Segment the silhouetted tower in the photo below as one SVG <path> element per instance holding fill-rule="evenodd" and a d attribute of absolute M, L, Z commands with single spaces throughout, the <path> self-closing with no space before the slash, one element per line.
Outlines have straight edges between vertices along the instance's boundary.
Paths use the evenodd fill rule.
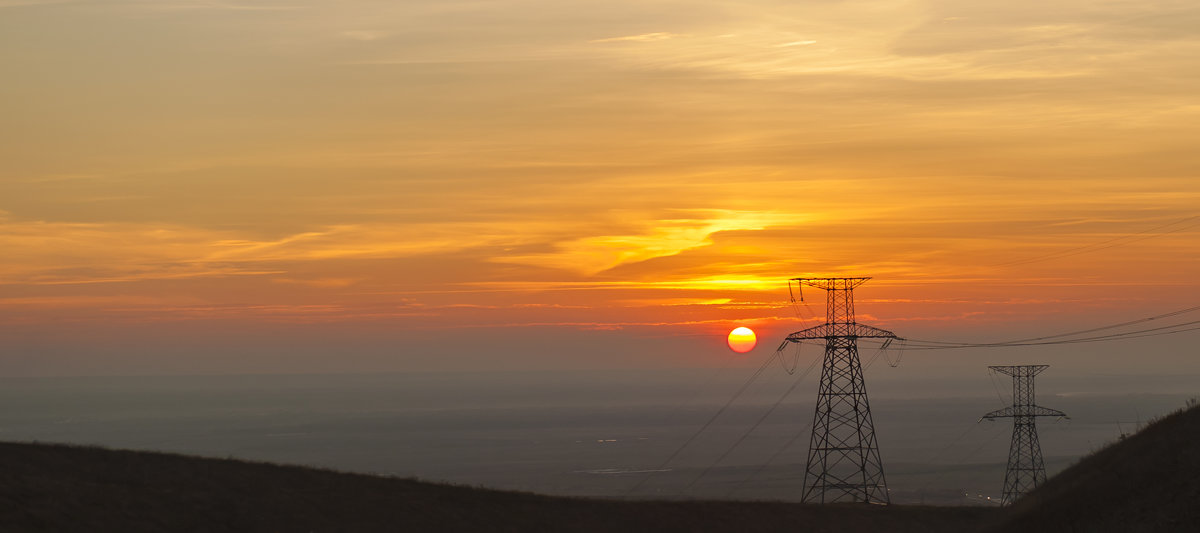
<path fill-rule="evenodd" d="M 898 338 L 893 332 L 855 323 L 853 289 L 871 278 L 853 278 L 796 278 L 791 281 L 825 290 L 827 302 L 826 320 L 824 324 L 789 334 L 784 343 L 818 339 L 825 340 L 824 358 L 807 461 L 802 502 L 851 502 L 887 504 L 890 500 L 873 425 L 857 344 L 859 338 Z"/>
<path fill-rule="evenodd" d="M 1011 376 L 1013 380 L 1013 405 L 984 415 L 981 419 L 1013 418 L 1014 426 L 1010 448 L 1001 505 L 1008 506 L 1021 496 L 1044 482 L 1046 478 L 1045 470 L 1035 423 L 1036 417 L 1050 416 L 1067 418 L 1063 412 L 1035 405 L 1034 377 L 1050 365 L 1024 365 L 1022 366 L 989 366 L 989 369 Z"/>

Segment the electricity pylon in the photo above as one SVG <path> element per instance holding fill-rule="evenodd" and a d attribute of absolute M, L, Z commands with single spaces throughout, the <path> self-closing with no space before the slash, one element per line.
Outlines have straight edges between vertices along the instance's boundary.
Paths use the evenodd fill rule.
<path fill-rule="evenodd" d="M 1038 406 L 1034 403 L 1034 377 L 1050 365 L 1024 365 L 1022 366 L 989 366 L 989 369 L 1011 376 L 1013 380 L 1013 405 L 984 415 L 981 419 L 1013 418 L 1014 426 L 1008 460 L 1001 505 L 1010 505 L 1022 495 L 1046 481 L 1045 470 L 1035 423 L 1037 417 L 1051 416 L 1067 418 L 1063 412 Z"/>
<path fill-rule="evenodd" d="M 823 339 L 825 343 L 824 358 L 807 461 L 802 501 L 819 503 L 852 502 L 886 504 L 890 502 L 874 429 L 857 346 L 857 338 L 898 339 L 893 332 L 855 323 L 853 289 L 871 278 L 793 278 L 797 283 L 826 290 L 827 307 L 825 324 L 791 333 L 781 346 L 781 350 L 789 342 L 799 343 L 812 339 Z"/>

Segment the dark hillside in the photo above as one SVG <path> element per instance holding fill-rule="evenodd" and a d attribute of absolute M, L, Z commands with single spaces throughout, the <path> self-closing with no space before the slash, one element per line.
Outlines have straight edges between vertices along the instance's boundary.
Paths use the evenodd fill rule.
<path fill-rule="evenodd" d="M 814 506 L 774 502 L 629 502 L 561 498 L 445 485 L 295 467 L 164 454 L 54 445 L 0 443 L 0 531 L 176 532 L 261 531 L 415 531 L 485 532 L 490 531 L 654 532 L 755 531 L 826 532 L 842 531 L 957 532 L 971 530 L 996 511 L 985 508 Z"/>
<path fill-rule="evenodd" d="M 1163 417 L 1136 434 L 1081 460 L 1020 500 L 1005 513 L 998 531 L 1031 532 L 1177 532 L 1200 531 L 1200 409 L 1193 408 Z"/>

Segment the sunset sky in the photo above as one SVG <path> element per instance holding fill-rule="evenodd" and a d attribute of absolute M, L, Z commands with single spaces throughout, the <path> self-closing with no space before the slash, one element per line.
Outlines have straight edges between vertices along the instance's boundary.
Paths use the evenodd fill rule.
<path fill-rule="evenodd" d="M 1200 6 L 1185 1 L 753 1 L 745 2 L 573 1 L 66 1 L 0 0 L 0 375 L 377 371 L 712 366 L 737 357 L 759 362 L 784 336 L 823 314 L 821 294 L 805 290 L 806 307 L 788 304 L 788 277 L 872 275 L 856 293 L 860 320 L 913 338 L 970 341 L 1001 340 L 1119 322 L 1200 304 Z M 1058 363 L 1121 372 L 1137 352 L 1140 371 L 1200 371 L 1196 332 L 1151 340 L 1076 347 Z M 743 324 L 758 331 L 759 348 L 740 357 L 725 346 L 725 334 Z M 1007 353 L 956 362 L 974 368 L 1021 358 Z M 906 355 L 916 370 L 957 356 Z"/>

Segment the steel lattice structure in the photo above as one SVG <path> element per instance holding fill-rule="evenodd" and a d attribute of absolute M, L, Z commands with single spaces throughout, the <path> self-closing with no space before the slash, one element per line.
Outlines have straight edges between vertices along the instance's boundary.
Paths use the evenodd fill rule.
<path fill-rule="evenodd" d="M 1013 380 L 1013 405 L 984 415 L 981 419 L 1013 418 L 1014 426 L 1009 454 L 1001 504 L 1007 506 L 1035 487 L 1045 482 L 1046 476 L 1035 422 L 1037 417 L 1051 416 L 1066 418 L 1064 412 L 1035 405 L 1034 377 L 1050 365 L 1023 365 L 1021 366 L 989 366 L 989 369 L 1011 376 Z"/>
<path fill-rule="evenodd" d="M 827 305 L 825 324 L 791 333 L 781 346 L 816 339 L 825 340 L 824 358 L 807 461 L 802 501 L 819 503 L 852 502 L 886 504 L 890 501 L 873 425 L 857 344 L 859 338 L 898 338 L 893 332 L 855 323 L 853 289 L 871 278 L 794 278 L 797 283 L 825 290 Z"/>

